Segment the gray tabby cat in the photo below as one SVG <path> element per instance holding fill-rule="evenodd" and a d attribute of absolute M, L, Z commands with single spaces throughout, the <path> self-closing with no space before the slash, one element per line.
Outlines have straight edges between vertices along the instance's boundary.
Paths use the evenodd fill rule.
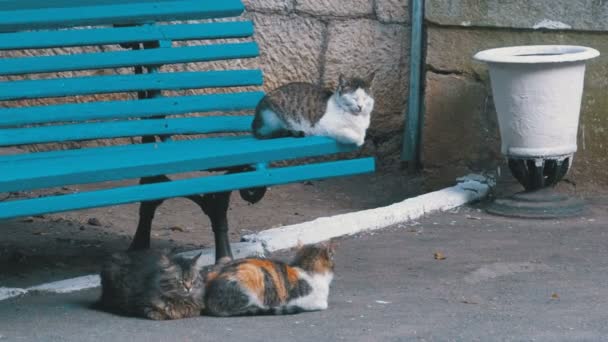
<path fill-rule="evenodd" d="M 101 274 L 102 294 L 98 304 L 104 309 L 109 311 L 156 320 L 178 319 L 200 315 L 203 304 L 204 286 L 201 273 L 200 255 L 190 260 L 176 257 L 171 257 L 166 254 L 152 251 L 134 251 L 114 254 L 103 264 Z"/>
<path fill-rule="evenodd" d="M 341 143 L 363 145 L 366 133 L 369 126 L 374 103 L 370 89 L 370 85 L 373 74 L 368 81 L 358 78 L 346 79 L 340 74 L 337 88 L 333 93 L 318 86 L 308 83 L 290 83 L 280 87 L 269 93 L 261 100 L 256 109 L 255 116 L 252 126 L 253 134 L 260 139 L 265 139 L 292 136 L 307 136 L 316 135 L 332 137 Z"/>

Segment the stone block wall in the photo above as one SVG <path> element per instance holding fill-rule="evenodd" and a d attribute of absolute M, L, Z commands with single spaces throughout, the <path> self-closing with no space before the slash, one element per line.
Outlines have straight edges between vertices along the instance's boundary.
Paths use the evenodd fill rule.
<path fill-rule="evenodd" d="M 455 177 L 471 171 L 494 170 L 501 168 L 503 175 L 510 177 L 500 153 L 500 139 L 486 65 L 472 61 L 472 55 L 481 50 L 504 46 L 543 44 L 562 44 L 590 46 L 599 50 L 602 56 L 590 62 L 587 71 L 578 138 L 578 151 L 575 156 L 572 171 L 567 177 L 576 183 L 592 189 L 595 185 L 608 185 L 608 98 L 605 94 L 608 74 L 608 2 L 597 0 L 543 0 L 529 1 L 507 0 L 426 0 L 427 55 L 426 62 L 425 124 L 423 132 L 422 157 L 425 170 L 442 185 L 452 182 Z"/>

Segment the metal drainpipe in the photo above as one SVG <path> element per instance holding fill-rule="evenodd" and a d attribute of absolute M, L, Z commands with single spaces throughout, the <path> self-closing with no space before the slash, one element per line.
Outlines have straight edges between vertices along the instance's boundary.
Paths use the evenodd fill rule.
<path fill-rule="evenodd" d="M 411 0 L 410 6 L 411 10 L 411 38 L 410 61 L 409 95 L 402 151 L 401 157 L 402 161 L 407 162 L 409 167 L 416 168 L 420 167 L 420 153 L 421 135 L 423 119 L 423 65 L 424 52 L 423 49 L 424 25 L 424 0 Z"/>

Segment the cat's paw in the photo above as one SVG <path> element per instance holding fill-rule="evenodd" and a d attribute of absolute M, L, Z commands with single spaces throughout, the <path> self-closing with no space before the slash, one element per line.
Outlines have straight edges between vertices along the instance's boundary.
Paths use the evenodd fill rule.
<path fill-rule="evenodd" d="M 306 136 L 305 132 L 297 130 L 290 130 L 289 132 L 290 136 L 298 138 L 301 138 Z"/>
<path fill-rule="evenodd" d="M 147 308 L 148 309 L 144 309 L 144 316 L 152 320 L 165 320 L 169 318 L 164 314 L 160 312 L 153 309 Z"/>

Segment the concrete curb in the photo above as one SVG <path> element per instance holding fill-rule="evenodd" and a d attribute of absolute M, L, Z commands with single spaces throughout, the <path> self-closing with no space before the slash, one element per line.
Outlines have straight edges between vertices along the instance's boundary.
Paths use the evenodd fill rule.
<path fill-rule="evenodd" d="M 493 184 L 491 180 L 479 175 L 471 175 L 457 179 L 458 185 L 405 200 L 401 202 L 388 206 L 328 217 L 319 218 L 312 221 L 266 230 L 256 234 L 247 235 L 242 237 L 243 242 L 231 244 L 235 259 L 256 256 L 262 256 L 275 251 L 292 248 L 300 243 L 309 244 L 328 240 L 337 237 L 351 235 L 366 231 L 373 231 L 403 222 L 416 219 L 436 211 L 446 211 L 483 198 L 488 194 Z M 0 287 L 0 300 L 16 297 L 32 292 L 65 293 L 100 287 L 100 280 L 98 275 L 87 275 L 80 277 L 53 282 L 24 289 Z M 205 259 L 205 264 L 209 265 L 215 262 L 215 250 L 211 248 L 180 253 L 181 257 L 190 258 L 202 252 Z"/>
<path fill-rule="evenodd" d="M 62 293 L 66 293 L 78 291 L 93 288 L 100 286 L 100 277 L 97 275 L 88 275 L 54 282 L 53 282 L 27 288 L 27 292 L 41 292 Z"/>
<path fill-rule="evenodd" d="M 375 230 L 406 221 L 416 219 L 436 211 L 445 211 L 485 197 L 490 190 L 492 184 L 484 177 L 477 175 L 471 175 L 458 179 L 459 183 L 452 187 L 411 198 L 389 206 L 328 217 L 319 218 L 308 222 L 266 230 L 256 234 L 247 235 L 243 237 L 244 241 L 261 243 L 267 253 L 294 247 L 300 243 L 309 244 L 328 240 L 336 237 L 356 234 L 361 232 Z"/>
<path fill-rule="evenodd" d="M 27 293 L 27 290 L 19 288 L 9 288 L 1 287 L 0 290 L 0 301 L 15 297 L 17 297 Z"/>

